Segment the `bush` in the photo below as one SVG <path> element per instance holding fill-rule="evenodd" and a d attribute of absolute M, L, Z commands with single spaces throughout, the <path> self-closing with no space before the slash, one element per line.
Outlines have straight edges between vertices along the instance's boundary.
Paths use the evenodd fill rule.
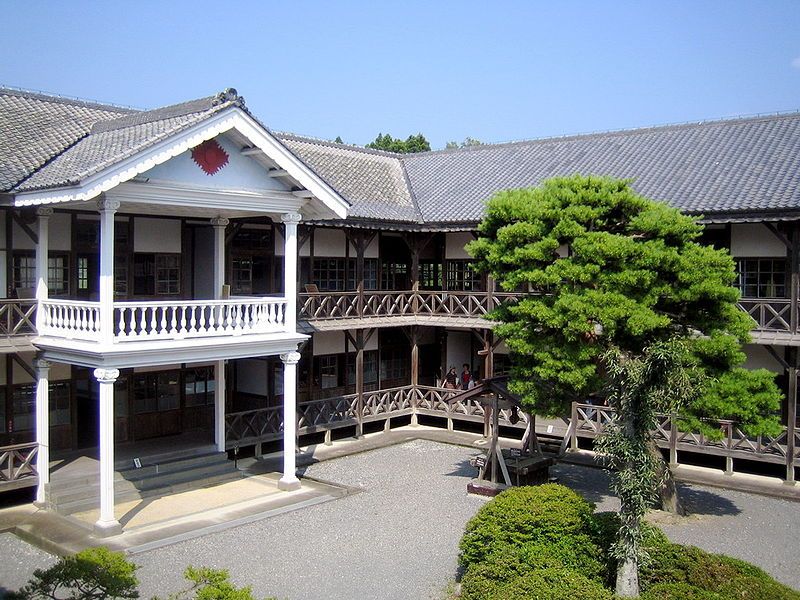
<path fill-rule="evenodd" d="M 654 586 L 649 589 L 640 596 L 640 600 L 727 600 L 720 595 L 685 583 L 662 583 Z"/>
<path fill-rule="evenodd" d="M 594 507 L 575 492 L 563 486 L 552 483 L 533 487 L 517 487 L 504 491 L 482 507 L 468 523 L 460 545 L 460 564 L 464 566 L 486 561 L 492 554 L 514 552 L 526 546 L 540 544 L 563 544 L 566 537 L 583 544 L 593 544 L 586 532 L 590 525 Z"/>
<path fill-rule="evenodd" d="M 793 590 L 777 582 L 761 569 L 744 561 L 721 555 L 711 554 L 692 546 L 684 546 L 676 544 L 666 544 L 654 554 L 651 561 L 640 567 L 640 581 L 643 590 L 648 592 L 660 584 L 684 584 L 710 592 L 713 592 L 724 598 L 736 598 L 740 600 L 800 600 L 800 593 Z"/>
<path fill-rule="evenodd" d="M 9 598 L 28 599 L 49 599 L 62 597 L 76 599 L 113 598 L 132 599 L 140 597 L 137 590 L 138 582 L 135 573 L 137 567 L 126 560 L 124 554 L 111 551 L 104 547 L 85 549 L 73 556 L 61 558 L 52 566 L 46 570 L 38 569 L 34 571 L 32 579 L 16 593 L 9 594 Z"/>
<path fill-rule="evenodd" d="M 508 580 L 486 579 L 482 577 L 482 565 L 476 565 L 470 568 L 462 583 L 461 600 L 612 600 L 613 594 L 596 580 L 591 579 L 573 570 L 565 568 L 538 568 L 532 567 L 525 573 Z"/>

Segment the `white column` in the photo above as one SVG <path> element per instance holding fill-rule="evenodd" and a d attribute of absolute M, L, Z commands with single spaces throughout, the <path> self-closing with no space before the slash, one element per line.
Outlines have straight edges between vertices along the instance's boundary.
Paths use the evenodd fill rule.
<path fill-rule="evenodd" d="M 225 281 L 225 238 L 226 228 L 230 221 L 226 218 L 219 217 L 210 220 L 214 230 L 214 250 L 213 281 L 214 299 L 222 299 L 222 291 Z"/>
<path fill-rule="evenodd" d="M 285 330 L 290 333 L 296 333 L 297 295 L 297 257 L 298 253 L 297 242 L 297 229 L 302 217 L 299 213 L 288 213 L 281 216 L 285 226 L 284 245 L 284 293 L 286 302 L 285 325 Z"/>
<path fill-rule="evenodd" d="M 37 376 L 36 395 L 36 439 L 38 446 L 38 451 L 36 459 L 36 467 L 38 479 L 35 504 L 41 507 L 45 507 L 47 502 L 46 490 L 49 483 L 49 375 L 50 363 L 39 358 L 35 363 Z"/>
<path fill-rule="evenodd" d="M 115 517 L 114 510 L 114 385 L 120 373 L 117 369 L 99 369 L 94 369 L 94 376 L 99 384 L 99 396 L 100 458 L 100 516 L 94 527 L 95 533 L 100 536 L 106 536 L 118 534 L 122 531 L 121 526 Z"/>
<path fill-rule="evenodd" d="M 284 365 L 283 382 L 284 402 L 283 453 L 283 474 L 278 484 L 279 489 L 289 491 L 300 488 L 300 482 L 296 475 L 296 378 L 297 364 L 300 359 L 300 352 L 289 352 L 280 356 Z"/>
<path fill-rule="evenodd" d="M 215 444 L 218 451 L 223 453 L 226 449 L 225 426 L 225 403 L 226 391 L 225 364 L 224 360 L 215 361 Z"/>
<path fill-rule="evenodd" d="M 35 260 L 35 267 L 36 285 L 35 296 L 38 303 L 48 299 L 48 265 L 49 243 L 49 218 L 53 213 L 53 209 L 48 207 L 41 207 L 37 209 L 38 222 L 37 233 L 38 240 L 36 245 Z M 38 309 L 36 315 L 36 324 L 38 330 L 44 317 L 44 310 Z"/>
<path fill-rule="evenodd" d="M 120 202 L 107 199 L 103 197 L 97 201 L 97 207 L 100 213 L 100 271 L 99 292 L 101 339 L 103 344 L 109 345 L 113 343 L 114 336 L 114 216 Z"/>
<path fill-rule="evenodd" d="M 213 281 L 214 299 L 221 299 L 223 287 L 225 283 L 225 240 L 226 228 L 229 223 L 229 219 L 219 217 L 210 220 L 214 230 L 214 248 Z M 225 398 L 226 394 L 225 361 L 221 360 L 215 362 L 215 443 L 217 450 L 221 452 L 225 452 Z M 223 314 L 221 310 L 219 314 Z"/>

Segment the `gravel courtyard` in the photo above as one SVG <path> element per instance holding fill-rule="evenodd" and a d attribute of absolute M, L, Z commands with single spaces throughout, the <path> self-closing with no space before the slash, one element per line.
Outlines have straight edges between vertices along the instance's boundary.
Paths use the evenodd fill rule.
<path fill-rule="evenodd" d="M 455 576 L 458 540 L 466 522 L 485 500 L 466 494 L 466 483 L 474 474 L 467 461 L 477 450 L 420 440 L 315 464 L 307 469 L 308 476 L 363 489 L 359 494 L 133 556 L 133 561 L 140 565 L 141 598 L 167 594 L 182 588 L 181 572 L 189 564 L 229 569 L 236 584 L 251 584 L 257 597 L 272 595 L 290 600 L 417 599 L 441 598 L 447 582 Z M 676 542 L 695 544 L 710 551 L 726 553 L 754 562 L 785 583 L 800 589 L 800 571 L 793 553 L 800 528 L 797 503 L 689 485 L 682 490 L 693 516 L 679 521 L 661 523 L 666 532 Z M 13 590 L 24 582 L 34 566 L 47 566 L 52 558 L 5 533 L 0 536 L 0 586 Z M 606 477 L 598 470 L 562 464 L 555 471 L 561 482 L 575 487 L 602 509 L 613 509 L 616 501 L 608 492 Z"/>

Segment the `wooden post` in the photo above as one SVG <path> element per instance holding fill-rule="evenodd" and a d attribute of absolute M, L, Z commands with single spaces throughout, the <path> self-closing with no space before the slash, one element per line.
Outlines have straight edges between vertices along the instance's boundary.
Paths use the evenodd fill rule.
<path fill-rule="evenodd" d="M 796 434 L 797 408 L 798 382 L 798 351 L 797 347 L 789 347 L 789 365 L 788 374 L 789 378 L 786 416 L 787 420 L 786 468 L 786 473 L 785 484 L 790 485 L 795 485 L 794 461 L 796 450 L 795 438 Z M 793 271 L 793 278 L 795 274 Z"/>
<path fill-rule="evenodd" d="M 577 434 L 578 428 L 578 417 L 577 402 L 572 402 L 571 416 L 572 432 L 572 437 L 570 441 L 570 447 L 571 451 L 576 452 L 579 450 L 578 443 L 578 438 Z"/>
<path fill-rule="evenodd" d="M 674 468 L 678 466 L 677 445 L 678 436 L 676 415 L 674 413 L 670 415 L 670 427 L 669 450 L 670 467 Z"/>
<path fill-rule="evenodd" d="M 790 284 L 791 295 L 790 298 L 790 321 L 791 333 L 798 333 L 798 300 L 800 297 L 800 227 L 795 225 L 792 229 L 791 237 L 790 260 L 791 277 Z"/>
<path fill-rule="evenodd" d="M 416 391 L 419 384 L 419 327 L 415 325 L 410 327 L 408 335 L 411 348 L 411 384 L 413 388 L 412 393 L 412 410 L 411 425 L 414 426 L 418 425 L 417 410 L 417 396 Z"/>

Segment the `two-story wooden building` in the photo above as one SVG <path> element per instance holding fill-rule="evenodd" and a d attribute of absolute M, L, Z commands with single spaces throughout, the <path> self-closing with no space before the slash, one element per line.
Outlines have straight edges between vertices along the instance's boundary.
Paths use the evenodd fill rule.
<path fill-rule="evenodd" d="M 731 249 L 740 270 L 741 307 L 754 317 L 753 343 L 746 348 L 749 365 L 775 370 L 786 390 L 784 435 L 766 442 L 734 435 L 717 455 L 785 465 L 787 481 L 794 482 L 798 454 L 796 421 L 800 223 L 800 114 L 737 119 L 400 155 L 272 132 L 252 116 L 234 91 L 149 112 L 0 88 L 0 249 L 5 267 L 0 269 L 0 350 L 0 411 L 5 417 L 0 439 L 10 461 L 37 453 L 39 502 L 48 503 L 50 455 L 100 448 L 100 531 L 118 530 L 113 510 L 114 450 L 188 438 L 212 441 L 218 452 L 283 440 L 285 488 L 295 486 L 294 455 L 297 435 L 329 440 L 334 431 L 349 435 L 404 422 L 481 427 L 484 416 L 479 404 L 448 405 L 440 385 L 450 366 L 481 378 L 504 371 L 509 357 L 483 315 L 510 296 L 474 271 L 464 245 L 474 237 L 486 200 L 497 190 L 535 185 L 550 176 L 579 173 L 631 178 L 638 192 L 704 218 L 708 241 Z M 709 446 L 691 435 L 682 439 L 682 450 Z"/>

